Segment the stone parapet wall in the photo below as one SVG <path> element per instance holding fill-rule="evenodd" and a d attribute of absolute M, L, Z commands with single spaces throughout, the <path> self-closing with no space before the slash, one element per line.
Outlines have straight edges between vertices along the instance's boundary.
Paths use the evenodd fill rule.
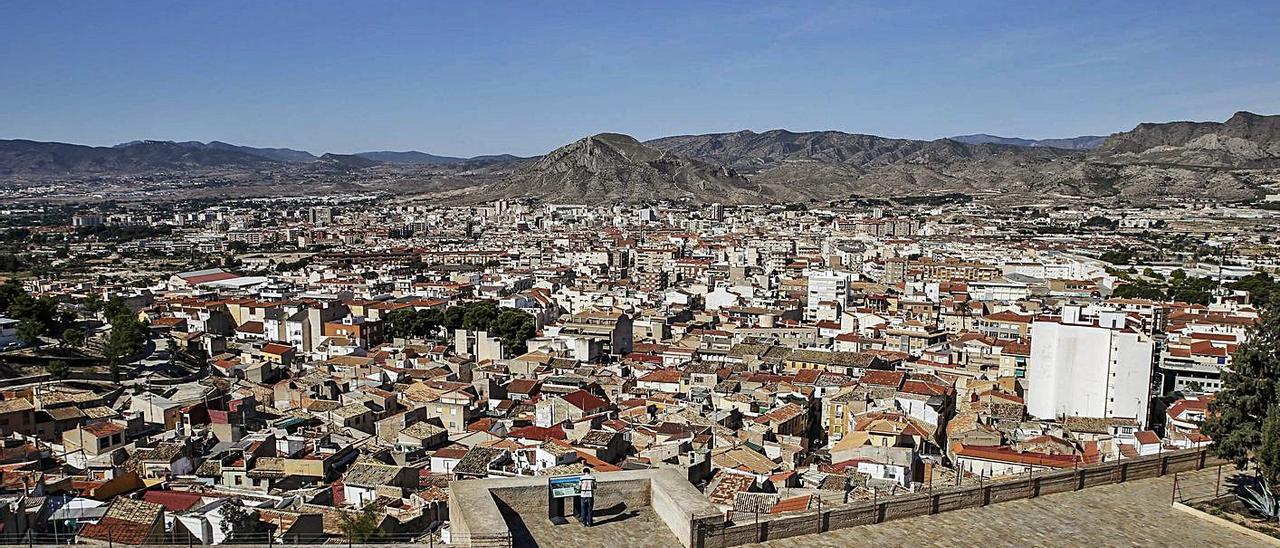
<path fill-rule="evenodd" d="M 705 523 L 696 531 L 694 546 L 698 548 L 713 548 L 735 546 L 876 523 L 910 517 L 928 515 L 1002 502 L 1125 482 L 1204 468 L 1211 460 L 1205 448 L 1185 450 L 1084 466 L 1078 468 L 1036 473 L 968 486 L 937 488 L 926 492 L 904 495 L 880 501 L 849 504 L 779 516 L 761 516 L 758 522 L 746 517 L 743 523 L 721 526 Z"/>

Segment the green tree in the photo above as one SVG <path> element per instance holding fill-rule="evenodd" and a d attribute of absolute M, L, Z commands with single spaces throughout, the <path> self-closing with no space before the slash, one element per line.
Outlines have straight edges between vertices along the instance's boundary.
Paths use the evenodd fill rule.
<path fill-rule="evenodd" d="M 0 255 L 0 272 L 16 272 L 24 268 L 25 264 L 16 254 L 5 253 Z"/>
<path fill-rule="evenodd" d="M 1130 250 L 1125 249 L 1108 251 L 1101 255 L 1100 260 L 1116 265 L 1129 264 L 1133 262 L 1134 256 Z"/>
<path fill-rule="evenodd" d="M 1255 457 L 1257 461 L 1260 475 L 1268 481 L 1270 485 L 1277 485 L 1280 481 L 1280 411 L 1273 407 L 1263 422 L 1261 436 L 1260 445 L 1255 451 Z"/>
<path fill-rule="evenodd" d="M 71 370 L 69 365 L 65 361 L 55 360 L 48 363 L 46 367 L 47 372 L 53 379 L 64 379 L 68 377 Z"/>
<path fill-rule="evenodd" d="M 380 527 L 381 517 L 371 507 L 367 506 L 359 512 L 343 512 L 339 526 L 349 543 L 364 543 L 381 538 L 384 534 Z"/>
<path fill-rule="evenodd" d="M 1165 291 L 1143 280 L 1138 282 L 1121 285 L 1116 288 L 1113 293 L 1113 297 L 1120 298 L 1145 299 L 1157 301 L 1163 301 L 1166 297 Z"/>
<path fill-rule="evenodd" d="M 10 317 L 20 320 L 31 320 L 41 325 L 42 333 L 55 333 L 59 325 L 61 316 L 58 312 L 57 303 L 49 296 L 33 297 L 23 291 L 15 297 L 8 307 L 7 312 Z"/>
<path fill-rule="evenodd" d="M 61 337 L 61 341 L 64 346 L 75 348 L 80 348 L 86 343 L 86 337 L 85 332 L 74 328 L 69 328 L 64 330 Z"/>
<path fill-rule="evenodd" d="M 20 321 L 17 326 L 16 333 L 19 340 L 28 345 L 35 345 L 40 342 L 40 338 L 44 333 L 44 326 L 39 322 L 31 318 L 27 318 Z"/>
<path fill-rule="evenodd" d="M 1114 229 L 1118 227 L 1118 222 L 1102 216 L 1093 216 L 1084 223 L 1084 227 Z"/>
<path fill-rule="evenodd" d="M 967 331 L 968 327 L 968 319 L 972 314 L 972 305 L 968 300 L 956 303 L 955 309 L 957 314 L 961 316 L 962 320 L 962 331 Z"/>
<path fill-rule="evenodd" d="M 111 327 L 105 346 L 105 354 L 113 379 L 118 382 L 120 375 L 120 368 L 125 358 L 140 352 L 145 347 L 147 340 L 147 328 L 136 316 L 129 312 L 125 312 L 110 319 Z"/>
<path fill-rule="evenodd" d="M 179 349 L 178 343 L 171 337 L 166 337 L 166 353 L 168 357 L 167 363 L 171 367 L 176 365 Z"/>
<path fill-rule="evenodd" d="M 262 521 L 260 512 L 256 510 L 250 510 L 240 504 L 234 503 L 229 503 L 221 506 L 221 512 L 224 519 L 220 526 L 222 531 L 227 537 L 227 542 L 234 544 L 266 544 L 266 535 L 271 534 L 271 529 L 268 524 Z"/>
<path fill-rule="evenodd" d="M 118 297 L 112 297 L 102 306 L 102 311 L 109 324 L 114 318 L 131 313 L 124 301 Z"/>
<path fill-rule="evenodd" d="M 498 337 L 502 341 L 504 352 L 513 353 L 522 353 L 526 346 L 526 342 L 536 335 L 536 322 L 532 315 L 516 309 L 503 309 L 488 328 L 489 335 Z"/>
<path fill-rule="evenodd" d="M 499 313 L 497 307 L 492 303 L 482 302 L 480 303 L 470 303 L 463 317 L 463 328 L 472 331 L 487 331 Z"/>
<path fill-rule="evenodd" d="M 1262 306 L 1270 304 L 1273 300 L 1280 299 L 1280 284 L 1269 273 L 1259 273 L 1246 276 L 1229 285 L 1230 289 L 1248 291 L 1252 303 Z"/>
<path fill-rule="evenodd" d="M 1211 448 L 1219 456 L 1243 467 L 1256 458 L 1263 441 L 1263 423 L 1280 405 L 1280 353 L 1275 349 L 1280 348 L 1280 308 L 1274 305 L 1263 309 L 1260 321 L 1251 331 L 1235 354 L 1230 369 L 1225 369 L 1222 378 L 1223 386 L 1209 407 L 1209 413 L 1200 430 L 1215 440 Z"/>
<path fill-rule="evenodd" d="M 444 324 L 450 334 L 454 331 L 463 327 L 464 319 L 467 309 L 463 306 L 449 306 L 444 313 Z"/>
<path fill-rule="evenodd" d="M 0 313 L 7 313 L 10 308 L 20 295 L 26 295 L 25 291 L 19 283 L 13 279 L 9 279 L 0 285 Z"/>
<path fill-rule="evenodd" d="M 444 314 L 439 310 L 433 308 L 419 311 L 404 309 L 393 311 L 386 317 L 387 327 L 387 333 L 393 337 L 408 338 L 429 338 L 434 337 L 445 320 Z"/>

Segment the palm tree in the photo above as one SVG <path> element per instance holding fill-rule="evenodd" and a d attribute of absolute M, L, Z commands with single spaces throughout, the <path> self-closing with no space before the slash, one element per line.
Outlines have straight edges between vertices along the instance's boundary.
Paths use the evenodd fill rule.
<path fill-rule="evenodd" d="M 970 302 L 967 300 L 956 303 L 955 308 L 956 312 L 962 317 L 962 331 L 968 331 L 967 320 L 971 315 L 972 310 Z"/>

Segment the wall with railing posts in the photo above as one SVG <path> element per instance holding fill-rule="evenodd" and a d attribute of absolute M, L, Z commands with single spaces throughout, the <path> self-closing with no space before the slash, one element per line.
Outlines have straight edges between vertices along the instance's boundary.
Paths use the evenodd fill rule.
<path fill-rule="evenodd" d="M 1174 473 L 1201 469 L 1210 463 L 1211 458 L 1205 448 L 1195 448 L 1058 470 L 1037 472 L 1001 478 L 972 485 L 938 487 L 877 501 L 846 504 L 759 519 L 744 518 L 741 523 L 724 524 L 704 523 L 696 527 L 695 546 L 699 548 L 714 548 L 735 546 L 887 521 L 982 506 L 1012 500 L 1032 498 L 1044 495 L 1161 476 Z"/>

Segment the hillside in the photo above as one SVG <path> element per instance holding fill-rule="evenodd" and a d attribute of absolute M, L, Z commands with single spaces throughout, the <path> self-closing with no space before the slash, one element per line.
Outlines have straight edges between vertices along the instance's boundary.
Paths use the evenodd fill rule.
<path fill-rule="evenodd" d="M 168 141 L 142 141 L 114 147 L 94 147 L 62 143 L 21 140 L 0 140 L 0 175 L 72 175 L 129 173 L 145 171 L 179 170 L 213 168 L 254 168 L 273 163 L 273 160 L 241 151 L 207 147 L 195 147 Z"/>
<path fill-rule="evenodd" d="M 355 153 L 354 156 L 365 158 L 379 163 L 409 165 L 455 165 L 469 162 L 469 158 L 439 156 L 417 151 L 372 151 Z"/>
<path fill-rule="evenodd" d="M 1005 198 L 1033 198 L 1055 195 L 1086 197 L 1118 197 L 1137 202 L 1205 196 L 1207 191 L 1222 199 L 1249 200 L 1280 183 L 1280 129 L 1280 117 L 1238 113 L 1226 122 L 1179 122 L 1148 124 L 1106 138 L 1094 151 L 1018 143 L 966 143 L 956 140 L 917 141 L 831 131 L 798 133 L 780 130 L 757 133 L 750 131 L 660 138 L 648 142 L 654 147 L 697 160 L 732 166 L 767 191 L 764 195 L 793 199 L 803 198 L 828 199 L 851 195 L 894 195 L 959 192 Z"/>
<path fill-rule="evenodd" d="M 1113 162 L 1239 168 L 1280 168 L 1280 116 L 1264 116 L 1246 112 L 1237 112 L 1225 122 L 1193 122 L 1143 123 L 1131 131 L 1112 134 L 1097 150 L 1099 158 Z"/>
<path fill-rule="evenodd" d="M 731 169 L 685 158 L 650 147 L 626 135 L 605 133 L 585 138 L 550 152 L 501 181 L 484 188 L 481 194 L 488 197 L 533 198 L 562 203 L 600 203 L 616 201 L 634 202 L 651 199 L 684 199 L 733 203 L 757 202 L 766 200 L 758 187 Z"/>
<path fill-rule="evenodd" d="M 952 140 L 968 144 L 1000 144 L 1027 147 L 1041 147 L 1056 148 L 1068 150 L 1092 150 L 1100 146 L 1106 138 L 1105 136 L 1083 136 L 1067 138 L 1039 139 L 1030 139 L 998 136 L 986 134 L 974 134 L 949 137 Z"/>

